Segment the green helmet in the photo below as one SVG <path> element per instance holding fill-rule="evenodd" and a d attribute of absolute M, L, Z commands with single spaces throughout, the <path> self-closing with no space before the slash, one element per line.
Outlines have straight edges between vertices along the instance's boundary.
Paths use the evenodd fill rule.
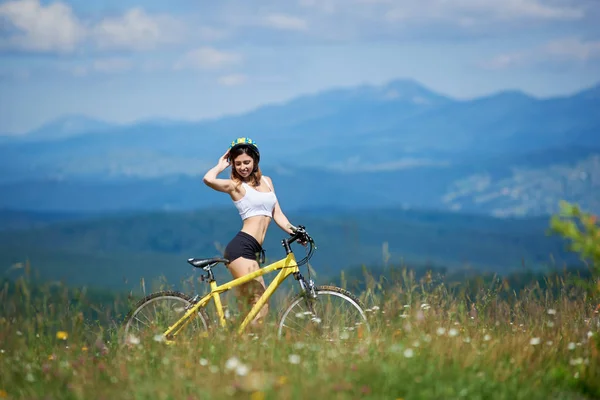
<path fill-rule="evenodd" d="M 257 145 L 255 141 L 249 138 L 245 137 L 240 137 L 230 143 L 229 149 L 230 153 L 236 149 L 242 147 L 248 148 L 255 156 L 256 164 L 258 164 L 260 160 L 260 153 Z"/>

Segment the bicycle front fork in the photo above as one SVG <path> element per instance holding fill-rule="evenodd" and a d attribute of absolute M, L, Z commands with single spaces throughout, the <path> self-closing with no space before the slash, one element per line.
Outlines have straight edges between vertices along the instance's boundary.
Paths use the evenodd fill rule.
<path fill-rule="evenodd" d="M 294 274 L 294 278 L 298 281 L 301 287 L 303 293 L 307 294 L 310 298 L 315 299 L 316 299 L 316 295 L 315 286 L 313 280 L 311 279 L 307 282 L 300 272 L 295 272 Z"/>

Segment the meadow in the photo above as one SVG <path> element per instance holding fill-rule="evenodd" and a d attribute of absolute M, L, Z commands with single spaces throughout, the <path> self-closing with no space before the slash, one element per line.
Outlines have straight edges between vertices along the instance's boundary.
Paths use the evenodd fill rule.
<path fill-rule="evenodd" d="M 169 347 L 160 341 L 131 341 L 124 345 L 119 336 L 121 315 L 114 311 L 126 309 L 130 301 L 116 298 L 112 307 L 98 308 L 95 320 L 84 317 L 84 308 L 91 306 L 82 292 L 73 292 L 67 287 L 41 288 L 33 296 L 25 279 L 18 280 L 11 289 L 7 282 L 2 290 L 0 328 L 0 398 L 31 399 L 213 399 L 217 398 L 298 399 L 314 396 L 344 399 L 364 398 L 413 399 L 587 399 L 600 398 L 600 319 L 593 303 L 579 287 L 562 278 L 548 281 L 545 290 L 538 283 L 516 294 L 499 279 L 469 291 L 459 285 L 452 287 L 428 275 L 417 281 L 411 272 L 403 270 L 401 281 L 392 284 L 370 278 L 360 298 L 367 308 L 372 331 L 366 340 L 353 343 L 331 343 L 316 337 L 294 342 L 275 338 L 275 310 L 263 328 L 238 336 L 231 330 L 214 329 L 208 336 L 192 337 Z"/>
<path fill-rule="evenodd" d="M 123 315 L 136 299 L 123 294 L 98 304 L 86 291 L 57 284 L 33 285 L 27 272 L 20 278 L 3 284 L 0 297 L 0 399 L 303 399 L 307 397 L 349 399 L 600 399 L 600 321 L 597 291 L 600 287 L 596 272 L 585 282 L 578 281 L 576 276 L 556 275 L 517 289 L 502 277 L 451 283 L 434 274 L 415 275 L 411 270 L 401 268 L 384 277 L 365 274 L 363 289 L 356 293 L 367 311 L 372 333 L 355 342 L 330 342 L 316 336 L 297 341 L 276 338 L 274 326 L 282 297 L 272 303 L 269 318 L 262 327 L 238 336 L 232 330 L 218 329 L 167 345 L 161 339 L 120 341 Z M 596 250 L 597 242 L 586 242 L 588 236 L 582 236 L 582 240 Z M 578 245 L 572 230 L 564 233 Z M 588 247 L 577 249 L 585 256 Z"/>

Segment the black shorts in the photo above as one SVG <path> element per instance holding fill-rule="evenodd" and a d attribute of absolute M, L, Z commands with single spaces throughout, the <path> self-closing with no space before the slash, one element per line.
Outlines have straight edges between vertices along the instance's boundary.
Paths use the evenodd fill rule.
<path fill-rule="evenodd" d="M 255 238 L 246 232 L 240 231 L 228 244 L 225 250 L 224 257 L 230 261 L 233 261 L 240 257 L 242 257 L 246 259 L 255 260 L 260 264 L 264 263 L 264 251 L 261 246 Z"/>

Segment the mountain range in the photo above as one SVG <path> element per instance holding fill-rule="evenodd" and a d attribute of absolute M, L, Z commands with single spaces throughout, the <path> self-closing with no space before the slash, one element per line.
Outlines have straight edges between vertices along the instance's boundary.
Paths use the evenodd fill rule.
<path fill-rule="evenodd" d="M 195 122 L 147 121 L 126 125 L 116 125 L 80 116 L 67 116 L 24 135 L 5 137 L 0 143 L 0 207 L 36 211 L 80 211 L 187 210 L 228 204 L 229 200 L 202 186 L 201 175 L 214 165 L 231 140 L 240 136 L 249 136 L 257 141 L 261 150 L 263 171 L 272 177 L 284 206 L 291 210 L 311 209 L 315 207 L 357 208 L 388 206 L 474 212 L 504 217 L 547 214 L 555 211 L 560 199 L 576 202 L 593 211 L 600 211 L 600 115 L 600 85 L 569 96 L 540 99 L 519 92 L 509 91 L 470 100 L 457 100 L 430 90 L 414 81 L 398 80 L 382 85 L 334 89 L 300 97 L 284 103 L 264 106 L 248 113 Z"/>

